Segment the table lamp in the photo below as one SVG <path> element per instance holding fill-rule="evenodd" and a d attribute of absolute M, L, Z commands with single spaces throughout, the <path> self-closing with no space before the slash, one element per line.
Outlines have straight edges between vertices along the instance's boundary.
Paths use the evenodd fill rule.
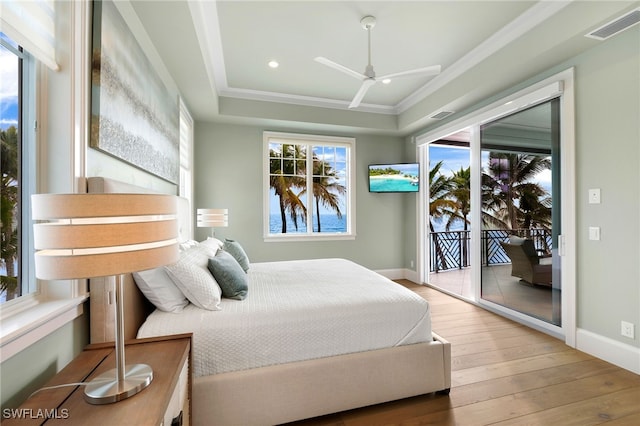
<path fill-rule="evenodd" d="M 197 227 L 212 227 L 212 236 L 215 236 L 213 228 L 218 227 L 228 227 L 228 209 L 197 209 Z"/>
<path fill-rule="evenodd" d="M 155 268 L 178 261 L 178 250 L 177 201 L 175 196 L 154 194 L 37 194 L 32 196 L 32 218 L 41 222 L 34 225 L 35 266 L 36 277 L 45 280 L 90 278 L 116 275 L 116 280 L 114 307 L 116 314 L 115 342 L 116 368 L 101 374 L 85 386 L 85 401 L 94 404 L 106 404 L 129 398 L 147 387 L 153 379 L 153 370 L 146 364 L 125 365 L 123 293 L 123 274 Z"/>

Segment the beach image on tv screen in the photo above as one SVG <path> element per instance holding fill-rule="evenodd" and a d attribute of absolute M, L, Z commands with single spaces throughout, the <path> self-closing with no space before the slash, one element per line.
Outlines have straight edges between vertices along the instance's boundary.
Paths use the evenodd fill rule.
<path fill-rule="evenodd" d="M 371 192 L 417 192 L 419 189 L 419 164 L 399 164 L 369 165 L 369 188 Z"/>

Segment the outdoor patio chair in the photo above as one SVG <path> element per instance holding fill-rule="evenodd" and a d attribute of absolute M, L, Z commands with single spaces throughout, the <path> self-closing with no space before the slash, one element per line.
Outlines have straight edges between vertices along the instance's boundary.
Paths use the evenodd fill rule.
<path fill-rule="evenodd" d="M 547 256 L 539 256 L 536 251 L 533 241 L 529 239 L 525 239 L 517 237 L 511 237 L 508 243 L 502 242 L 500 243 L 511 260 L 512 270 L 511 275 L 519 278 L 523 281 L 532 284 L 547 286 L 551 287 L 552 283 L 552 272 L 551 257 Z"/>

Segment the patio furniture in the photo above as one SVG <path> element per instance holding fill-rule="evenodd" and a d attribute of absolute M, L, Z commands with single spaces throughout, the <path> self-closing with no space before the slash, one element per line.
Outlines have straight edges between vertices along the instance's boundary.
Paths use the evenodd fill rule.
<path fill-rule="evenodd" d="M 551 257 L 538 255 L 532 240 L 515 237 L 511 237 L 508 243 L 502 242 L 500 243 L 504 250 L 511 260 L 512 268 L 511 275 L 517 277 L 530 284 L 542 285 L 551 287 L 552 283 L 552 272 Z"/>

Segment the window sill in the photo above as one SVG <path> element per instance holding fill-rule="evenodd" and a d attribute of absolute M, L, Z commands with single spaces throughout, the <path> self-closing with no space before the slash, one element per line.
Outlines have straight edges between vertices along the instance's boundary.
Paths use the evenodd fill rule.
<path fill-rule="evenodd" d="M 308 242 L 319 241 L 327 241 L 350 240 L 356 240 L 356 234 L 290 234 L 288 235 L 268 235 L 264 237 L 264 242 L 299 242 L 304 241 Z"/>
<path fill-rule="evenodd" d="M 22 309 L 1 320 L 0 325 L 0 363 L 5 361 L 47 335 L 83 314 L 83 304 L 87 299 L 87 295 L 70 299 L 38 301 L 34 300 Z"/>

